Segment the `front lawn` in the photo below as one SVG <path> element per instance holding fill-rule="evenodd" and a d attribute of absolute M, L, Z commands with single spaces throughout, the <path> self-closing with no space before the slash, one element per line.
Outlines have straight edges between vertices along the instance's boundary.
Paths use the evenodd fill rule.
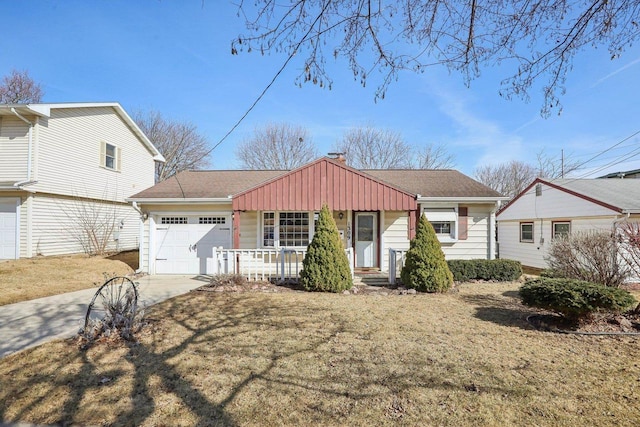
<path fill-rule="evenodd" d="M 104 275 L 123 275 L 132 274 L 133 270 L 125 262 L 98 256 L 90 257 L 86 255 L 71 255 L 65 256 L 38 257 L 0 262 L 0 306 L 13 303 L 95 287 L 105 281 Z"/>
<path fill-rule="evenodd" d="M 428 295 L 347 295 L 297 292 L 267 293 L 193 292 L 155 306 L 148 314 L 149 326 L 140 334 L 137 346 L 105 341 L 83 352 L 71 341 L 57 341 L 0 360 L 0 420 L 41 424 L 114 425 L 256 425 L 360 425 L 533 426 L 636 425 L 640 424 L 640 339 L 635 337 L 594 337 L 557 334 L 533 330 L 525 320 L 531 311 L 518 303 L 516 283 L 500 284 L 463 284 L 457 293 Z"/>

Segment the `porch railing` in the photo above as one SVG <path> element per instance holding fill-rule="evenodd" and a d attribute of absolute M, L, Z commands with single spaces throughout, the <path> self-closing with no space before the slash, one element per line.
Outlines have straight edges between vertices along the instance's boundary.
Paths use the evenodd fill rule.
<path fill-rule="evenodd" d="M 306 249 L 286 249 L 215 249 L 214 256 L 213 269 L 212 274 L 239 274 L 252 281 L 275 279 L 279 281 L 298 280 L 302 266 L 302 262 L 306 254 Z M 353 269 L 354 263 L 353 249 L 349 248 L 345 250 L 348 258 L 352 277 L 354 273 Z"/>
<path fill-rule="evenodd" d="M 404 265 L 407 250 L 402 250 L 389 248 L 389 283 L 393 285 L 397 282 L 399 276 Z"/>

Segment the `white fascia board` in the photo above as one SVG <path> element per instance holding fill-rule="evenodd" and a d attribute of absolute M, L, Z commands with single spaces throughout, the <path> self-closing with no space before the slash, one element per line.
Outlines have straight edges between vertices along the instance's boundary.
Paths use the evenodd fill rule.
<path fill-rule="evenodd" d="M 231 203 L 231 199 L 226 197 L 222 198 L 174 198 L 152 199 L 130 198 L 124 200 L 130 203 L 134 201 L 139 204 L 148 204 L 161 205 L 165 204 L 169 205 L 176 204 L 182 204 L 186 203 L 193 204 L 226 204 Z"/>
<path fill-rule="evenodd" d="M 418 203 L 440 202 L 457 203 L 490 203 L 488 204 L 494 203 L 498 201 L 505 201 L 511 199 L 508 197 L 420 197 L 416 199 Z"/>

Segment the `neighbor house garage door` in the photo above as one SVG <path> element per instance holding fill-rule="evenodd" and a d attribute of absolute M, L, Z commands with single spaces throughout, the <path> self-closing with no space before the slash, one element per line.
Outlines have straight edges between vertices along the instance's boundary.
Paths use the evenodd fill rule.
<path fill-rule="evenodd" d="M 198 216 L 160 216 L 156 218 L 155 253 L 155 273 L 160 274 L 212 274 L 215 270 L 214 248 L 221 247 L 230 249 L 232 240 L 231 229 L 231 217 L 222 215 L 208 216 L 202 215 Z"/>
<path fill-rule="evenodd" d="M 16 237 L 17 227 L 17 215 L 16 211 L 17 203 L 17 199 L 13 198 L 0 198 L 0 259 L 16 259 L 17 241 Z"/>

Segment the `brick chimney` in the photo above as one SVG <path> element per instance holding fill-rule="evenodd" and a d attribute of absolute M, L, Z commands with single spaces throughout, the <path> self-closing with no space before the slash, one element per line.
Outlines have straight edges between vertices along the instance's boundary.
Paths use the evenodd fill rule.
<path fill-rule="evenodd" d="M 332 157 L 334 159 L 344 164 L 346 164 L 346 158 L 343 152 L 332 152 L 327 154 Z"/>

